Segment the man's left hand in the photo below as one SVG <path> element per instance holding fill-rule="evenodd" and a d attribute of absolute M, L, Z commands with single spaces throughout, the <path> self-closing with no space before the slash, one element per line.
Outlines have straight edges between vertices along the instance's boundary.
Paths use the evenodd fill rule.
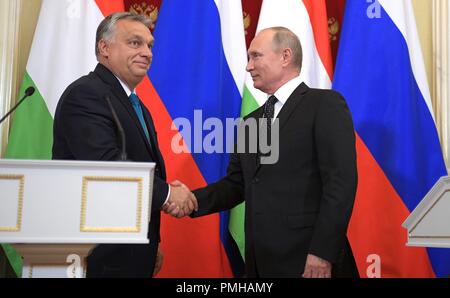
<path fill-rule="evenodd" d="M 311 254 L 308 254 L 307 257 L 304 272 L 302 276 L 302 277 L 307 278 L 331 278 L 331 274 L 332 264 L 326 260 L 323 259 Z"/>

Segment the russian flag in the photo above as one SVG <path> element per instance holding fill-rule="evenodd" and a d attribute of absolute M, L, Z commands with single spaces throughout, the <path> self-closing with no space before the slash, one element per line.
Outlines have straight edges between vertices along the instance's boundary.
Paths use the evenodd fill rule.
<path fill-rule="evenodd" d="M 168 181 L 179 180 L 183 182 L 191 189 L 199 188 L 216 181 L 225 175 L 228 161 L 226 144 L 212 153 L 205 147 L 205 143 L 221 146 L 210 138 L 213 131 L 222 132 L 225 140 L 225 128 L 226 118 L 239 118 L 245 77 L 246 53 L 241 0 L 222 0 L 192 1 L 175 0 L 163 1 L 154 33 L 155 40 L 153 61 L 148 77 L 138 88 L 137 92 L 152 114 L 157 130 L 160 147 L 166 163 L 168 177 Z M 165 256 L 164 264 L 159 277 L 233 277 L 233 269 L 236 274 L 242 274 L 243 262 L 234 243 L 230 238 L 228 230 L 228 213 L 221 213 L 198 219 L 174 219 L 163 214 L 161 229 L 161 243 Z M 175 126 L 177 119 L 189 120 L 190 127 Z M 172 147 L 180 145 L 184 153 L 179 153 Z"/>
<path fill-rule="evenodd" d="M 357 135 L 358 174 L 359 178 L 358 190 L 353 214 L 349 229 L 349 237 L 361 276 L 367 276 L 371 256 L 378 255 L 381 262 L 381 277 L 441 277 L 450 275 L 450 249 L 405 247 L 407 233 L 400 225 L 439 178 L 447 174 L 434 120 L 429 90 L 411 1 L 403 0 L 353 1 L 347 2 L 336 67 L 333 87 L 344 95 L 352 113 Z"/>

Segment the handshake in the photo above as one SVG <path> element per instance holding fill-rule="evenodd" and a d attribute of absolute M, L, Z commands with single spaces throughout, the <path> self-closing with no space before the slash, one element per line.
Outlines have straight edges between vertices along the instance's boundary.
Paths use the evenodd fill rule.
<path fill-rule="evenodd" d="M 177 218 L 181 218 L 190 215 L 194 210 L 197 211 L 198 209 L 198 203 L 196 198 L 194 194 L 188 189 L 186 185 L 177 180 L 169 184 L 170 190 L 170 194 L 169 198 L 166 203 L 162 206 L 162 210 L 167 214 L 169 214 Z"/>

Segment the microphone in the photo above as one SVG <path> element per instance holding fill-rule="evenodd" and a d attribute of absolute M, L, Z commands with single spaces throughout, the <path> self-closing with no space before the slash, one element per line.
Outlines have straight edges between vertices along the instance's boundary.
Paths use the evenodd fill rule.
<path fill-rule="evenodd" d="M 3 116 L 0 120 L 0 124 L 18 107 L 26 98 L 30 96 L 35 92 L 35 88 L 31 86 L 25 90 L 25 94 L 24 95 L 16 104 L 12 109 L 8 111 L 8 113 Z"/>
<path fill-rule="evenodd" d="M 107 102 L 112 115 L 115 123 L 118 128 L 119 133 L 121 141 L 121 146 L 122 146 L 121 150 L 120 161 L 127 161 L 126 146 L 126 140 L 124 131 L 122 126 L 119 120 L 116 112 L 111 102 L 109 95 L 105 95 L 105 99 Z"/>

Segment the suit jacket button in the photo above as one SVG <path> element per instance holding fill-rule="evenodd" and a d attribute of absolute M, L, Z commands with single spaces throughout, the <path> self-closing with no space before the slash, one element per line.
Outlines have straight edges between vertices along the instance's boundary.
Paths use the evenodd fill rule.
<path fill-rule="evenodd" d="M 254 184 L 259 183 L 259 178 L 254 178 L 253 181 Z"/>

